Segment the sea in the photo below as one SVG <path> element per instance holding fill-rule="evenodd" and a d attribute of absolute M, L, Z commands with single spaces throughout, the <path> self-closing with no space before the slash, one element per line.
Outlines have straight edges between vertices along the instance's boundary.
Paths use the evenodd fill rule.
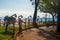
<path fill-rule="evenodd" d="M 38 18 L 36 19 L 40 19 L 37 21 L 42 21 L 42 22 L 46 20 L 44 19 L 47 19 L 47 21 L 53 21 L 53 18 Z M 4 18 L 4 17 L 0 17 L 0 18 L 3 22 Z M 54 20 L 57 21 L 57 17 L 54 17 Z M 33 19 L 34 18 L 30 18 L 31 22 Z M 21 19 L 24 21 L 25 21 L 25 18 Z M 28 17 L 27 20 L 28 22 Z M 17 18 L 17 20 L 18 20 L 18 19 Z"/>

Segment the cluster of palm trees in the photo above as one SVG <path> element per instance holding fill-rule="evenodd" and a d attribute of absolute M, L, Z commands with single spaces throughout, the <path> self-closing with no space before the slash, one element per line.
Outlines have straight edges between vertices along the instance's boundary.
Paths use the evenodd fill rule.
<path fill-rule="evenodd" d="M 14 25 L 13 26 L 13 35 L 15 32 L 15 27 L 16 19 L 17 15 L 15 14 L 13 14 L 13 15 L 9 17 L 10 16 L 5 16 L 4 19 L 4 26 L 6 26 L 5 31 L 6 33 L 7 31 L 9 23 L 10 24 Z"/>
<path fill-rule="evenodd" d="M 6 26 L 5 31 L 6 32 L 7 32 L 8 26 L 8 25 L 13 24 L 13 31 L 15 34 L 15 23 L 17 22 L 16 18 L 17 16 L 18 15 L 14 14 L 13 15 L 9 17 L 10 16 L 5 16 L 4 19 L 4 26 Z M 22 32 L 22 25 L 23 21 L 25 25 L 25 30 L 27 27 L 27 19 L 28 19 L 28 27 L 30 30 L 30 24 L 33 23 L 33 19 L 32 16 L 28 16 L 28 18 L 26 18 L 25 17 L 25 22 L 22 20 L 23 16 L 21 15 L 19 16 L 18 17 L 18 22 L 19 28 L 19 32 Z M 41 17 L 37 16 L 37 20 L 36 21 L 40 23 L 39 20 L 39 18 Z"/>
<path fill-rule="evenodd" d="M 17 15 L 15 14 L 13 14 L 13 15 L 9 17 L 10 16 L 5 16 L 4 19 L 4 26 L 6 26 L 5 31 L 6 32 L 7 32 L 8 26 L 8 25 L 13 24 L 13 33 L 15 33 L 15 23 L 18 21 L 16 19 Z M 23 19 L 22 21 L 23 16 L 21 15 L 19 16 L 18 16 L 18 20 L 19 30 L 20 34 L 22 31 L 22 25 Z M 28 19 L 28 27 L 29 29 L 29 25 L 31 20 L 29 20 L 33 17 L 31 16 L 29 16 Z M 25 25 L 25 28 L 27 28 L 26 24 L 27 18 L 25 18 L 25 23 L 24 21 Z"/>

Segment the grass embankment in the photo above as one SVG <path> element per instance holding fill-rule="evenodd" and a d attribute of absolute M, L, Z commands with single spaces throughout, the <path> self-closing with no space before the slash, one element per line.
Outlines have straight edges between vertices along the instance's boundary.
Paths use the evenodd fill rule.
<path fill-rule="evenodd" d="M 0 40 L 6 40 L 11 39 L 12 40 L 13 32 L 13 31 L 12 27 L 8 27 L 8 32 L 5 32 L 5 27 L 3 26 L 1 27 L 0 28 Z M 16 30 L 17 32 L 17 27 Z"/>

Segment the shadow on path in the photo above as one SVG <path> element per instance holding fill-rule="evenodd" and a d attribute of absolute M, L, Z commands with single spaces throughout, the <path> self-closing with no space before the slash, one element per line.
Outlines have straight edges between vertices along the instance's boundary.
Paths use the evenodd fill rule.
<path fill-rule="evenodd" d="M 26 31 L 23 31 L 23 35 L 22 33 L 23 37 L 19 36 L 18 35 L 17 39 L 22 40 L 58 40 L 56 38 L 52 36 L 47 32 L 45 30 L 33 28 L 32 30 L 31 28 L 31 32 L 29 29 L 26 33 Z"/>
<path fill-rule="evenodd" d="M 42 36 L 43 37 L 47 39 L 45 40 L 59 40 L 54 37 L 48 32 L 42 29 L 38 29 L 41 31 L 38 31 L 38 36 Z"/>

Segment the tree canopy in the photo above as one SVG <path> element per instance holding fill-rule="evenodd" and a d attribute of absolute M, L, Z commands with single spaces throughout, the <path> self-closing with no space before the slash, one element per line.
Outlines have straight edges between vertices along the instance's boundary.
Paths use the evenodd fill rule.
<path fill-rule="evenodd" d="M 57 0 L 40 0 L 39 4 L 38 8 L 39 6 L 40 11 L 45 12 L 52 13 L 50 12 L 57 13 Z"/>
<path fill-rule="evenodd" d="M 39 1 L 38 4 L 38 9 L 42 12 L 49 13 L 54 12 L 52 13 L 57 13 L 57 0 L 37 0 Z M 33 6 L 35 3 L 35 1 L 33 0 L 30 0 L 32 3 Z"/>

